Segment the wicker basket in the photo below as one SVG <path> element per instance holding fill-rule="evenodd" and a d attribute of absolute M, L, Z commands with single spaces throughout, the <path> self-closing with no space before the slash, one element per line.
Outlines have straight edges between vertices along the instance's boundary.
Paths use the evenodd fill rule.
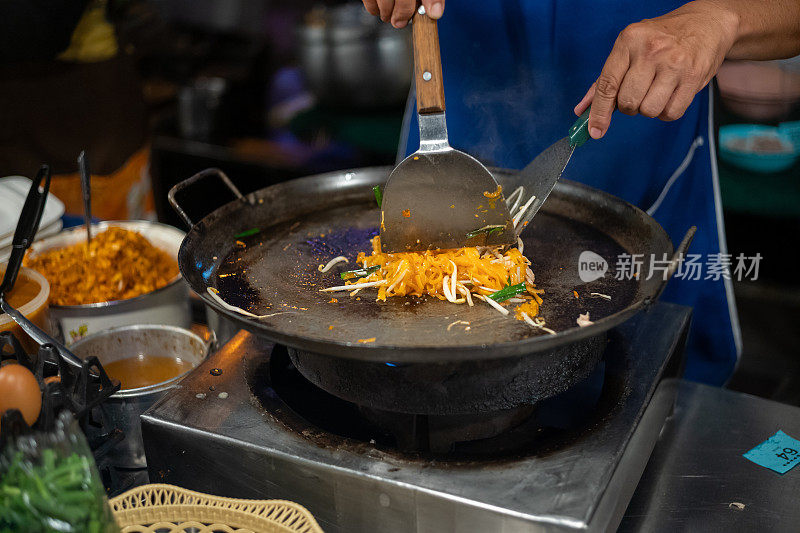
<path fill-rule="evenodd" d="M 188 531 L 200 533 L 323 533 L 313 516 L 303 507 L 293 502 L 279 500 L 248 500 L 217 497 L 164 484 L 151 484 L 135 488 L 109 501 L 110 506 L 123 533 L 157 533 L 184 533 Z"/>

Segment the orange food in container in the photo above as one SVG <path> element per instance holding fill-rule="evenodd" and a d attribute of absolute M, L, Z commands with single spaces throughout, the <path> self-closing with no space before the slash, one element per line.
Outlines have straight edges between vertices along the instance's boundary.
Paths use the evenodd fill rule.
<path fill-rule="evenodd" d="M 49 301 L 50 287 L 48 281 L 40 274 L 34 270 L 25 267 L 21 267 L 14 287 L 6 297 L 7 302 L 34 323 L 46 332 L 50 334 L 49 313 Z M 8 314 L 0 313 L 0 331 L 11 331 L 21 342 L 27 353 L 35 355 L 38 351 L 38 344 L 28 337 Z M 0 279 L 4 274 L 8 263 L 0 263 Z"/>
<path fill-rule="evenodd" d="M 54 337 L 68 346 L 88 335 L 114 327 L 141 324 L 162 324 L 188 328 L 191 324 L 188 288 L 177 269 L 177 253 L 185 234 L 176 228 L 162 224 L 144 221 L 119 221 L 94 224 L 93 255 L 83 264 L 80 260 L 81 250 L 87 240 L 85 227 L 70 228 L 58 234 L 33 243 L 24 264 L 39 269 L 49 280 L 53 287 L 49 313 Z M 76 266 L 66 271 L 62 269 L 67 264 Z"/>

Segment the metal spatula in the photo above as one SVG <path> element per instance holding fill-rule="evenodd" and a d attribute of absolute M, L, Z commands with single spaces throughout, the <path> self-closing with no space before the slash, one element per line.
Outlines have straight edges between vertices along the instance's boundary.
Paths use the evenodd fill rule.
<path fill-rule="evenodd" d="M 508 200 L 514 200 L 510 208 L 512 214 L 517 215 L 521 209 L 525 211 L 515 225 L 518 236 L 525 228 L 544 203 L 568 164 L 575 149 L 585 143 L 589 139 L 588 122 L 591 108 L 589 106 L 571 127 L 567 136 L 559 140 L 543 151 L 530 163 L 517 174 L 517 182 L 524 188 L 518 196 Z"/>
<path fill-rule="evenodd" d="M 488 170 L 474 158 L 449 146 L 445 117 L 445 106 L 438 38 L 437 23 L 425 14 L 424 7 L 420 6 L 413 18 L 413 40 L 415 64 L 415 78 L 421 147 L 397 166 L 391 174 L 383 194 L 381 221 L 381 239 L 383 250 L 387 252 L 418 251 L 439 248 L 444 249 L 470 246 L 514 244 L 516 240 L 509 212 L 502 191 Z"/>

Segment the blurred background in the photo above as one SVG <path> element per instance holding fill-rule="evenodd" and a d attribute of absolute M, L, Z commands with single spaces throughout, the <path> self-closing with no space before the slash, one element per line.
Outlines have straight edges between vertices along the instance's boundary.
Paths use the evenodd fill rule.
<path fill-rule="evenodd" d="M 216 166 L 237 177 L 244 189 L 256 189 L 281 180 L 338 169 L 393 163 L 395 158 L 404 107 L 411 81 L 412 63 L 409 32 L 393 30 L 365 12 L 360 2 L 272 2 L 264 0 L 222 1 L 160 0 L 140 3 L 127 21 L 131 36 L 144 27 L 149 35 L 131 45 L 142 75 L 143 91 L 151 119 L 153 188 L 157 198 L 165 200 L 167 190 L 178 181 L 208 166 Z M 161 220 L 178 222 L 164 201 L 156 201 L 156 210 Z"/>
<path fill-rule="evenodd" d="M 110 0 L 74 3 L 82 7 L 50 17 L 57 26 L 43 29 L 60 38 L 39 49 L 16 42 L 4 47 L 0 88 L 0 119 L 29 124 L 29 128 L 0 128 L 0 174 L 30 174 L 43 161 L 51 162 L 56 176 L 52 190 L 66 205 L 66 224 L 81 222 L 81 209 L 75 155 L 85 147 L 91 155 L 95 217 L 103 219 L 144 218 L 181 226 L 165 197 L 171 186 L 208 166 L 222 168 L 246 192 L 288 179 L 337 169 L 394 164 L 413 69 L 409 30 L 398 31 L 368 15 L 358 1 L 180 0 Z M 763 255 L 758 280 L 734 282 L 744 338 L 744 354 L 729 387 L 800 406 L 800 280 L 795 274 L 798 255 L 794 237 L 800 228 L 800 59 L 783 61 L 725 63 L 715 86 L 720 178 L 730 254 Z M 217 206 L 220 202 L 212 191 L 196 205 L 199 213 Z M 27 108 L 18 102 L 37 102 Z"/>

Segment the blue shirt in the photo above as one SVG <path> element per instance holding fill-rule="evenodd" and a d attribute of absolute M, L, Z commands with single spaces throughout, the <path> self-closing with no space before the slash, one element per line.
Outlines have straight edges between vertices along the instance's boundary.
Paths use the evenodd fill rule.
<path fill-rule="evenodd" d="M 573 108 L 598 76 L 619 32 L 627 25 L 645 18 L 656 17 L 678 7 L 682 3 L 668 0 L 642 2 L 631 0 L 600 2 L 588 0 L 487 0 L 480 2 L 455 1 L 447 4 L 439 29 L 450 143 L 491 166 L 522 168 L 546 147 L 565 135 L 575 118 Z M 603 189 L 651 213 L 677 244 L 691 225 L 699 227 L 689 252 L 700 255 L 703 263 L 726 250 L 714 146 L 711 94 L 708 88 L 700 92 L 682 118 L 672 123 L 614 113 L 609 131 L 601 141 L 591 140 L 576 151 L 563 177 Z M 723 384 L 733 371 L 739 352 L 738 322 L 729 279 L 671 280 L 662 298 L 695 307 L 687 350 L 686 378 L 712 384 Z M 406 153 L 414 152 L 419 144 L 415 107 L 408 106 Z"/>

